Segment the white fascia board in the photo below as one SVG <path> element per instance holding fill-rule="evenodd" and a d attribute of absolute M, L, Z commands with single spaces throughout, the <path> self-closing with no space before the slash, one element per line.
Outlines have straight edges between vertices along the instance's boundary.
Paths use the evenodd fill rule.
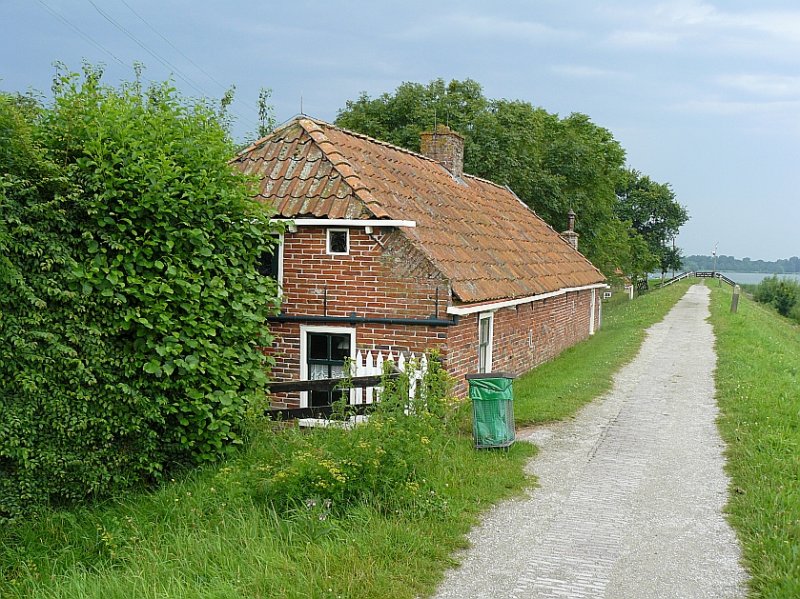
<path fill-rule="evenodd" d="M 360 219 L 327 219 L 305 218 L 289 219 L 291 218 L 278 218 L 271 221 L 291 223 L 296 226 L 329 226 L 352 227 L 401 227 L 416 228 L 416 221 L 402 220 Z"/>
<path fill-rule="evenodd" d="M 567 293 L 609 287 L 605 282 L 595 284 L 571 288 L 565 288 L 555 291 L 532 296 L 512 299 L 465 306 L 451 306 L 447 308 L 447 313 L 460 316 L 472 314 L 479 312 L 485 312 L 492 311 L 507 307 L 512 307 L 563 295 Z"/>

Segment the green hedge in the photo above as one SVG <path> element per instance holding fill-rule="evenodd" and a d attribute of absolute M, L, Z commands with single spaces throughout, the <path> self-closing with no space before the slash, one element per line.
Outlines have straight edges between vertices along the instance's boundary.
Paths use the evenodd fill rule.
<path fill-rule="evenodd" d="M 172 464 L 212 461 L 239 437 L 237 431 L 249 403 L 263 396 L 266 360 L 257 347 L 270 344 L 264 321 L 277 302 L 274 282 L 257 274 L 254 264 L 269 247 L 271 224 L 248 192 L 248 184 L 226 164 L 233 151 L 218 113 L 208 104 L 184 101 L 166 83 L 143 90 L 137 81 L 115 89 L 102 85 L 99 72 L 87 67 L 83 77 L 72 74 L 57 77 L 52 105 L 43 106 L 29 98 L 0 95 L 0 458 L 0 520 L 16 517 L 45 502 L 55 503 L 104 494 L 143 479 L 158 478 Z"/>

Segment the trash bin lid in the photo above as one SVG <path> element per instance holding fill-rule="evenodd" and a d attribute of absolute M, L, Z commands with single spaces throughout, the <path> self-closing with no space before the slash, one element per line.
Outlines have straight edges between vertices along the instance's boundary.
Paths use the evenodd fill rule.
<path fill-rule="evenodd" d="M 487 373 L 477 373 L 464 375 L 466 380 L 482 379 L 493 378 L 500 378 L 513 379 L 517 377 L 514 374 L 506 372 L 491 372 Z"/>

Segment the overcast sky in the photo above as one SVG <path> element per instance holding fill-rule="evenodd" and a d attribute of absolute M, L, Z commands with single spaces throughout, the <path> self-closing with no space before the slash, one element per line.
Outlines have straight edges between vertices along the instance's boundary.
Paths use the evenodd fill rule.
<path fill-rule="evenodd" d="M 331 122 L 344 104 L 364 90 L 373 96 L 395 89 L 403 80 L 426 83 L 435 77 L 477 80 L 489 98 L 522 99 L 564 116 L 579 111 L 610 130 L 626 149 L 628 164 L 661 182 L 669 182 L 692 217 L 677 240 L 686 254 L 710 254 L 718 241 L 718 253 L 769 260 L 800 255 L 800 4 L 786 0 L 669 1 L 660 3 L 623 0 L 613 2 L 546 0 L 495 2 L 463 0 L 448 2 L 409 0 L 394 3 L 369 1 L 285 2 L 181 0 L 0 0 L 0 89 L 7 91 L 49 90 L 56 59 L 77 70 L 83 60 L 105 64 L 108 83 L 132 78 L 134 61 L 146 64 L 145 76 L 155 81 L 171 77 L 185 94 L 219 98 L 229 85 L 236 85 L 235 134 L 240 137 L 255 129 L 258 88 L 270 86 L 278 122 L 302 112 Z"/>

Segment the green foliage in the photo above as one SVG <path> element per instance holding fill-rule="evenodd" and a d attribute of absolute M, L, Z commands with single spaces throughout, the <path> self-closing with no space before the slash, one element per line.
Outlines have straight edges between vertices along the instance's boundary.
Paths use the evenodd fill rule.
<path fill-rule="evenodd" d="M 334 426 L 303 434 L 287 433 L 284 439 L 290 449 L 279 460 L 259 468 L 258 480 L 252 486 L 260 489 L 261 499 L 282 511 L 310 505 L 325 505 L 339 513 L 343 510 L 368 501 L 390 513 L 401 508 L 407 512 L 413 506 L 423 510 L 446 509 L 447 503 L 436 496 L 436 491 L 426 487 L 427 467 L 443 449 L 452 431 L 452 415 L 448 410 L 453 404 L 450 392 L 452 386 L 448 376 L 437 359 L 431 359 L 429 368 L 414 400 L 408 400 L 408 376 L 405 372 L 398 380 L 383 382 L 380 402 L 376 404 L 367 422 L 352 428 Z"/>
<path fill-rule="evenodd" d="M 339 114 L 336 121 L 340 126 L 367 134 L 377 138 L 414 151 L 420 151 L 420 132 L 434 128 L 438 124 L 444 124 L 463 134 L 475 129 L 475 120 L 487 110 L 488 100 L 484 97 L 480 84 L 470 79 L 462 81 L 453 80 L 447 83 L 442 79 L 436 79 L 426 85 L 408 82 L 402 83 L 393 94 L 385 93 L 374 100 L 363 92 L 356 101 L 347 100 L 345 108 Z M 470 144 L 468 135 L 465 162 L 469 153 Z"/>
<path fill-rule="evenodd" d="M 692 255 L 684 259 L 687 270 L 698 271 L 710 271 L 715 268 L 720 271 L 774 273 L 780 274 L 787 273 L 800 273 L 800 257 L 794 256 L 787 259 L 780 259 L 775 261 L 753 260 L 748 257 L 738 259 L 733 256 L 723 255 L 714 256 Z"/>
<path fill-rule="evenodd" d="M 270 344 L 264 321 L 275 304 L 275 283 L 258 275 L 253 265 L 271 241 L 269 219 L 250 198 L 247 183 L 227 166 L 232 149 L 218 115 L 209 104 L 184 102 L 166 83 L 143 90 L 138 81 L 114 90 L 101 84 L 99 71 L 87 67 L 83 79 L 73 73 L 57 77 L 51 107 L 7 96 L 0 97 L 0 261 L 0 515 L 0 519 L 14 517 L 46 501 L 63 501 L 104 494 L 143 478 L 158 478 L 171 463 L 212 461 L 240 437 L 238 430 L 248 405 L 263 394 L 266 361 L 257 346 Z"/>
<path fill-rule="evenodd" d="M 335 428 L 304 433 L 282 429 L 286 424 L 261 421 L 261 429 L 250 430 L 249 443 L 223 463 L 193 470 L 188 477 L 177 476 L 154 492 L 128 492 L 123 499 L 58 512 L 46 511 L 41 517 L 0 527 L 0 596 L 12 598 L 118 598 L 274 597 L 413 598 L 432 594 L 445 569 L 452 566 L 452 552 L 465 546 L 464 535 L 478 514 L 498 500 L 518 492 L 529 483 L 523 467 L 536 450 L 528 443 L 518 443 L 508 451 L 475 451 L 471 438 L 458 433 L 467 423 L 431 421 L 429 412 L 440 409 L 458 419 L 464 416 L 433 390 L 448 385 L 444 377 L 437 375 L 422 387 L 434 394 L 411 415 L 406 415 L 398 390 L 383 397 L 395 405 L 376 417 L 382 428 L 360 425 L 348 433 Z M 281 495 L 265 495 L 278 464 L 288 468 L 301 463 L 298 453 L 308 447 L 302 436 L 313 442 L 313 451 L 344 463 L 346 449 L 364 441 L 374 452 L 361 448 L 359 458 L 378 459 L 396 464 L 389 481 L 347 481 L 349 501 L 328 501 L 311 487 L 302 490 L 297 501 L 273 508 L 268 503 Z M 391 433 L 399 433 L 405 441 L 392 441 Z"/>
<path fill-rule="evenodd" d="M 646 242 L 652 257 L 652 265 L 646 265 L 647 269 L 637 272 L 644 273 L 657 266 L 664 273 L 671 269 L 680 269 L 682 261 L 680 249 L 671 247 L 670 243 L 677 234 L 681 226 L 687 222 L 689 217 L 686 209 L 675 200 L 675 195 L 669 184 L 661 184 L 630 168 L 619 181 L 617 188 L 618 203 L 616 208 L 618 217 L 622 220 L 630 223 Z"/>
<path fill-rule="evenodd" d="M 764 278 L 757 286 L 754 293 L 754 299 L 759 302 L 770 305 L 774 308 L 783 316 L 793 316 L 798 313 L 800 298 L 800 282 L 780 278 L 776 276 Z M 795 318 L 799 323 L 800 318 Z"/>
<path fill-rule="evenodd" d="M 719 428 L 726 443 L 727 471 L 731 479 L 731 492 L 726 510 L 731 523 L 737 531 L 750 577 L 750 596 L 778 598 L 800 596 L 800 481 L 797 476 L 800 471 L 800 397 L 798 390 L 800 371 L 800 338 L 798 326 L 778 317 L 772 311 L 741 297 L 736 315 L 730 312 L 731 298 L 729 288 L 710 285 L 712 291 L 711 320 L 715 330 L 718 359 L 716 375 L 718 401 L 720 408 Z"/>
<path fill-rule="evenodd" d="M 443 122 L 465 137 L 464 168 L 466 172 L 511 187 L 520 198 L 558 231 L 565 229 L 568 210 L 573 209 L 578 215 L 576 229 L 581 236 L 581 249 L 607 276 L 614 277 L 617 269 L 627 274 L 644 273 L 656 262 L 631 218 L 619 216 L 617 191 L 631 172 L 624 169 L 625 152 L 609 131 L 593 123 L 586 115 L 576 114 L 563 118 L 523 101 L 490 100 L 485 97 L 479 84 L 471 80 L 445 82 L 439 78 L 428 84 L 403 83 L 392 94 L 386 93 L 374 99 L 363 93 L 356 101 L 349 101 L 337 117 L 337 124 L 415 151 L 419 151 L 419 133 Z"/>

